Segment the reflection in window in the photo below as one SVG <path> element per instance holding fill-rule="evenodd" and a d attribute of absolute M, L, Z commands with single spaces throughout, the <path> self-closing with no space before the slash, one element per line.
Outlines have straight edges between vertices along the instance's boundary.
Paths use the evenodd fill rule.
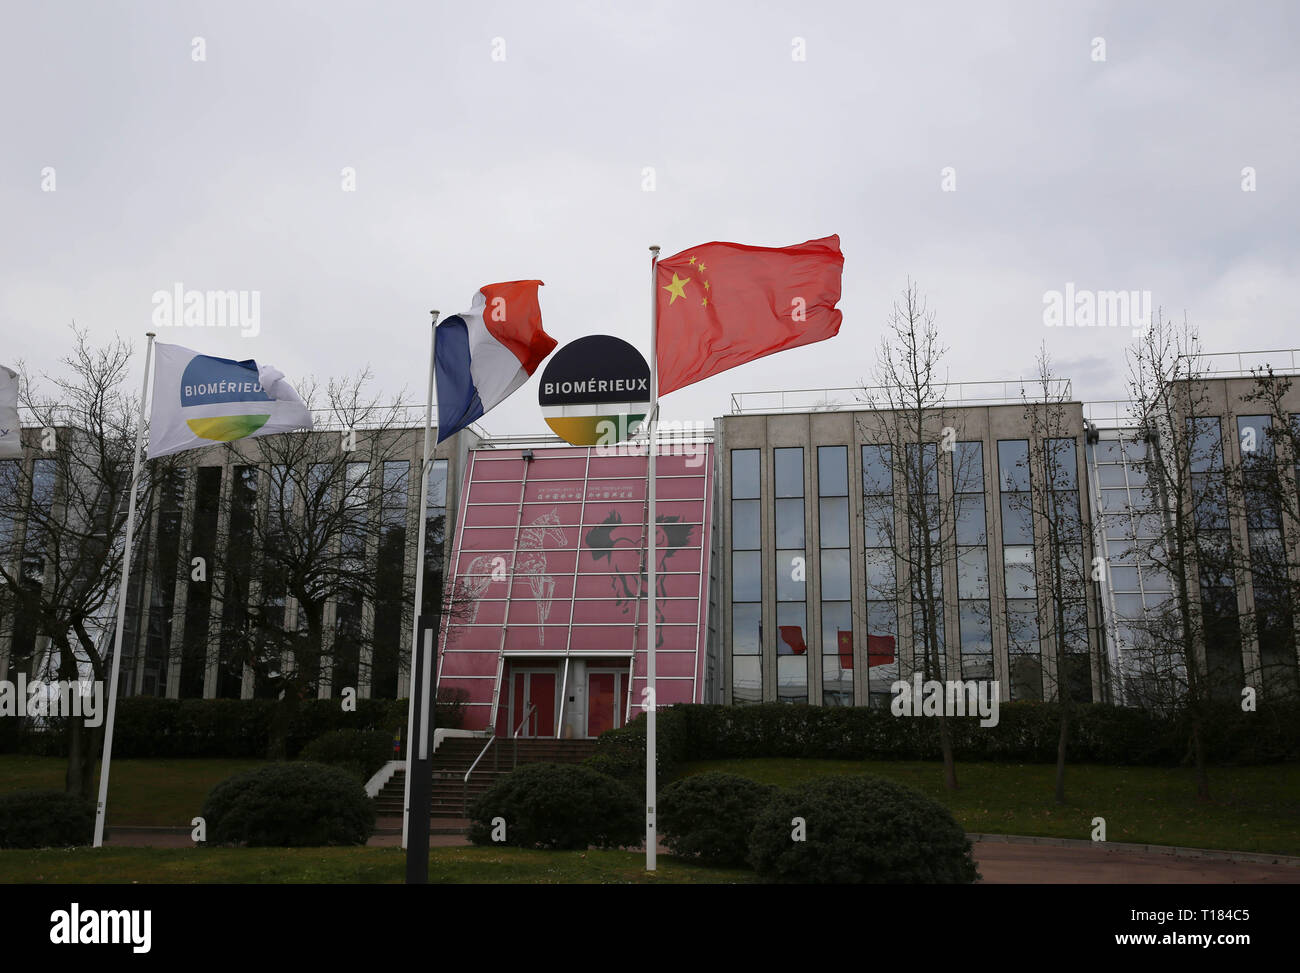
<path fill-rule="evenodd" d="M 785 703 L 806 703 L 808 698 L 808 669 L 806 656 L 780 656 L 777 660 L 778 701 Z"/>
<path fill-rule="evenodd" d="M 732 661 L 733 671 L 733 691 L 732 696 L 734 704 L 757 703 L 762 702 L 762 686 L 761 657 L 734 656 Z"/>
<path fill-rule="evenodd" d="M 989 599 L 989 588 L 986 547 L 973 547 L 971 548 L 959 549 L 957 566 L 958 576 L 958 596 L 960 600 L 977 599 Z"/>
<path fill-rule="evenodd" d="M 756 551 L 752 552 L 733 551 L 732 559 L 733 602 L 761 602 L 761 553 Z"/>
<path fill-rule="evenodd" d="M 848 502 L 846 497 L 820 498 L 819 505 L 819 540 L 821 548 L 849 548 L 849 525 Z"/>
<path fill-rule="evenodd" d="M 998 449 L 1000 480 L 1000 488 L 1004 491 L 1028 491 L 1030 487 L 1030 476 L 1027 440 L 1004 440 L 998 442 Z"/>
<path fill-rule="evenodd" d="M 1034 548 L 1027 546 L 1003 547 L 1005 570 L 1005 588 L 1008 598 L 1032 598 L 1036 596 L 1037 590 L 1034 563 Z"/>
<path fill-rule="evenodd" d="M 775 501 L 776 542 L 777 548 L 803 548 L 805 544 L 804 517 L 804 501 L 800 499 L 779 499 Z"/>
<path fill-rule="evenodd" d="M 956 494 L 954 501 L 956 512 L 956 541 L 958 545 L 966 546 L 987 545 L 984 494 Z"/>
<path fill-rule="evenodd" d="M 760 536 L 760 509 L 758 500 L 732 500 L 732 546 L 734 550 L 757 550 L 761 547 Z"/>
<path fill-rule="evenodd" d="M 802 497 L 804 493 L 804 467 L 802 446 L 791 448 L 777 448 L 773 450 L 774 458 L 776 497 Z"/>
<path fill-rule="evenodd" d="M 820 446 L 818 450 L 818 496 L 823 497 L 848 497 L 848 451 L 846 446 Z"/>
<path fill-rule="evenodd" d="M 1020 545 L 1033 543 L 1034 535 L 1032 512 L 1029 503 L 1029 493 L 1003 493 L 1001 497 L 1003 536 L 1004 544 Z"/>
<path fill-rule="evenodd" d="M 1216 417 L 1196 417 L 1188 420 L 1190 443 L 1189 457 L 1190 468 L 1193 473 L 1201 473 L 1222 468 L 1222 449 L 1220 420 Z"/>
<path fill-rule="evenodd" d="M 761 655 L 761 606 L 757 604 L 734 604 L 732 610 L 732 653 L 739 655 Z"/>
<path fill-rule="evenodd" d="M 731 484 L 732 488 L 732 499 L 759 499 L 759 465 L 760 451 L 756 449 L 731 450 L 732 468 Z"/>

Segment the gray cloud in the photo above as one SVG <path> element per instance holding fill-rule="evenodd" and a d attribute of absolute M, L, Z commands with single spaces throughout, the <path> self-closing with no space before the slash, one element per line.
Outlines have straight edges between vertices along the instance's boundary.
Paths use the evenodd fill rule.
<path fill-rule="evenodd" d="M 1043 338 L 1084 399 L 1121 395 L 1125 335 L 1109 329 L 1045 329 L 1042 293 L 1065 286 L 1150 290 L 1156 303 L 1197 323 L 1214 351 L 1295 345 L 1299 150 L 1294 47 L 1300 13 L 1288 3 L 925 4 L 879 10 L 858 4 L 481 4 L 463 9 L 428 4 L 89 3 L 8 5 L 0 38 L 0 123 L 6 136 L 0 155 L 0 359 L 51 367 L 67 345 L 66 322 L 142 338 L 158 288 L 260 290 L 263 324 L 255 340 L 196 328 L 160 336 L 214 354 L 262 358 L 293 374 L 339 374 L 369 361 L 384 389 L 424 390 L 429 308 L 462 311 L 480 284 L 538 276 L 547 329 L 563 342 L 594 331 L 621 335 L 648 352 L 647 245 L 661 243 L 666 255 L 715 238 L 776 246 L 839 232 L 846 257 L 842 332 L 835 340 L 755 362 L 665 398 L 666 417 L 708 417 L 727 410 L 730 391 L 851 385 L 867 375 L 889 306 L 910 273 L 929 296 L 950 351 L 950 377 L 973 381 L 1028 376 Z M 540 431 L 534 381 L 484 424 L 495 432 Z M 1256 167 L 1258 192 L 1241 192 L 1242 167 Z M 40 191 L 42 167 L 56 167 L 57 192 Z M 357 192 L 340 191 L 342 167 L 356 167 Z M 943 167 L 956 168 L 957 192 L 939 191 Z M 194 35 L 207 41 L 207 62 L 190 60 Z M 1106 38 L 1107 61 L 1089 59 L 1093 37 Z M 807 40 L 807 62 L 791 61 L 792 38 Z M 657 191 L 641 191 L 644 166 L 655 167 Z M 506 60 L 490 58 L 495 37 L 505 40 Z"/>

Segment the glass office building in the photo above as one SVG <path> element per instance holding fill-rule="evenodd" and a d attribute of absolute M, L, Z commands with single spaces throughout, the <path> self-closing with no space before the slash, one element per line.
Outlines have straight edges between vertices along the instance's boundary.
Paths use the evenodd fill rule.
<path fill-rule="evenodd" d="M 900 436 L 900 415 L 859 402 L 859 390 L 742 394 L 696 443 L 705 458 L 666 455 L 659 465 L 660 562 L 656 596 L 659 701 L 886 706 L 894 681 L 914 675 L 997 683 L 1002 701 L 1046 701 L 1068 686 L 1070 699 L 1125 703 L 1150 699 L 1178 674 L 1154 669 L 1142 634 L 1169 611 L 1172 583 L 1159 561 L 1171 514 L 1150 476 L 1171 444 L 1138 435 L 1127 403 L 1080 403 L 1062 382 L 1050 403 L 1026 401 L 1020 384 L 950 385 L 919 436 Z M 566 447 L 551 436 L 495 438 L 464 432 L 438 449 L 429 472 L 429 503 L 418 510 L 422 428 L 393 429 L 382 461 L 349 464 L 346 484 L 369 484 L 371 500 L 352 514 L 379 529 L 335 554 L 374 573 L 378 583 L 364 596 L 337 591 L 324 612 L 333 652 L 316 682 L 318 695 L 403 696 L 411 633 L 409 602 L 419 529 L 426 530 L 428 576 L 444 578 L 452 600 L 440 637 L 440 683 L 467 693 L 467 727 L 498 729 L 531 712 L 530 734 L 590 737 L 631 718 L 645 689 L 645 457 Z M 274 690 L 234 660 L 241 620 L 230 599 L 254 599 L 288 631 L 304 624 L 292 590 L 259 566 L 252 528 L 270 515 L 301 517 L 331 498 L 236 446 L 194 451 L 159 479 L 155 503 L 140 524 L 139 562 L 129 589 L 123 688 L 129 695 L 254 698 Z M 1250 398 L 1255 382 L 1242 369 L 1204 382 L 1203 406 L 1187 430 L 1198 456 L 1187 477 L 1195 506 L 1195 603 L 1205 620 L 1205 655 L 1216 695 L 1236 699 L 1245 685 L 1274 696 L 1298 690 L 1295 592 L 1300 590 L 1300 503 L 1255 490 L 1284 445 L 1275 423 L 1300 430 L 1300 391 L 1289 391 L 1271 414 Z M 0 678 L 22 667 L 34 673 L 49 652 L 34 621 L 0 598 Z M 43 552 L 21 518 L 0 520 L 0 553 L 27 584 L 42 584 Z M 22 461 L 25 508 L 42 515 L 58 497 L 57 469 L 32 438 Z M 195 557 L 213 562 L 229 576 L 219 589 L 191 576 Z M 1244 471 L 1245 497 L 1227 491 L 1231 470 Z M 915 551 L 932 552 L 927 584 Z M 337 430 L 310 434 L 333 444 Z M 424 607 L 440 604 L 433 585 Z"/>

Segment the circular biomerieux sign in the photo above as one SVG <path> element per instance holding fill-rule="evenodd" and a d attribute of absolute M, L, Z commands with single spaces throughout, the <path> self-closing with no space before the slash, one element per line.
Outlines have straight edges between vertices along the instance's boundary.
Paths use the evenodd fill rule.
<path fill-rule="evenodd" d="M 645 359 L 635 347 L 620 338 L 606 335 L 592 335 L 572 341 L 554 354 L 543 371 L 539 388 L 539 403 L 548 426 L 565 441 L 577 446 L 612 445 L 627 440 L 647 414 L 650 397 L 649 391 L 650 369 Z"/>

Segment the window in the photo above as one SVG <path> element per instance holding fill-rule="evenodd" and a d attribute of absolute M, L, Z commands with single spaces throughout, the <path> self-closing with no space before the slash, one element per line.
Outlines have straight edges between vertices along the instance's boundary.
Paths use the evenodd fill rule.
<path fill-rule="evenodd" d="M 757 449 L 731 450 L 731 548 L 732 604 L 731 633 L 732 699 L 734 704 L 757 703 L 763 700 L 762 659 L 762 604 L 763 599 L 761 537 L 760 464 L 761 451 Z"/>
<path fill-rule="evenodd" d="M 822 705 L 852 705 L 854 700 L 854 676 L 855 668 L 851 603 L 848 495 L 848 446 L 820 446 L 818 450 L 818 468 L 820 572 L 822 665 Z"/>
<path fill-rule="evenodd" d="M 953 475 L 956 542 L 958 546 L 959 647 L 962 678 L 968 680 L 990 680 L 994 678 L 991 611 L 983 466 L 983 443 L 976 441 L 957 443 L 953 456 Z"/>
<path fill-rule="evenodd" d="M 891 698 L 890 685 L 900 677 L 897 647 L 896 576 L 894 550 L 894 499 L 891 446 L 885 445 L 865 445 L 860 448 L 863 476 L 863 521 L 865 556 L 865 567 L 867 689 L 869 704 L 878 707 L 888 706 Z"/>
<path fill-rule="evenodd" d="M 1026 491 L 1030 489 L 1030 477 L 1027 440 L 998 441 L 998 452 L 1001 490 L 1006 491 Z"/>
<path fill-rule="evenodd" d="M 1001 440 L 998 444 L 1002 521 L 1004 582 L 1005 586 L 1010 690 L 1011 700 L 1042 700 L 1041 649 L 1037 607 L 1038 588 L 1034 552 L 1035 539 L 1029 458 L 1028 440 Z"/>
<path fill-rule="evenodd" d="M 732 500 L 732 549 L 756 550 L 760 549 L 760 502 L 756 500 Z"/>
<path fill-rule="evenodd" d="M 808 569 L 805 530 L 804 478 L 805 470 L 803 447 L 783 447 L 773 449 L 773 471 L 776 490 L 775 509 L 777 551 L 774 565 L 777 625 L 777 698 L 779 702 L 808 703 L 808 677 L 806 580 Z"/>
<path fill-rule="evenodd" d="M 732 475 L 731 479 L 732 499 L 759 499 L 759 449 L 746 449 L 744 450 L 732 450 Z"/>

